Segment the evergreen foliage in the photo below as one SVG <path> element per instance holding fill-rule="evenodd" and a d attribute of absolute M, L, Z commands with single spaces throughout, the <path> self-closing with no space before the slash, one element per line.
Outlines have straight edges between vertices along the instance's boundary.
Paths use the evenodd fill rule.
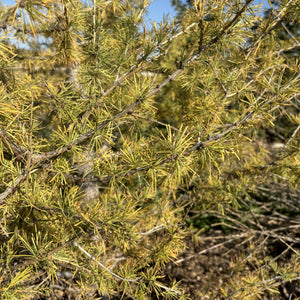
<path fill-rule="evenodd" d="M 241 236 L 246 240 L 266 232 L 250 221 L 252 210 L 264 216 L 276 192 L 280 202 L 280 191 L 284 189 L 297 194 L 299 186 L 300 96 L 298 52 L 291 56 L 291 48 L 299 49 L 299 37 L 289 33 L 282 40 L 280 33 L 287 30 L 285 24 L 296 24 L 300 14 L 299 0 L 283 1 L 264 19 L 251 0 L 208 1 L 195 0 L 178 22 L 166 19 L 162 23 L 145 24 L 144 17 L 150 1 L 93 0 L 85 4 L 78 0 L 22 0 L 9 7 L 0 6 L 0 289 L 1 299 L 26 299 L 51 295 L 51 285 L 61 278 L 72 278 L 73 288 L 82 299 L 92 299 L 104 294 L 129 296 L 139 299 L 157 298 L 184 299 L 189 297 L 175 280 L 167 285 L 162 278 L 164 267 L 184 250 L 184 238 L 199 227 L 206 228 L 199 219 L 207 212 L 224 221 L 227 229 L 244 231 Z M 276 292 L 274 282 L 293 281 L 300 277 L 299 250 L 295 250 L 292 259 L 282 267 L 271 258 L 253 258 L 254 271 L 228 281 L 220 292 L 225 299 L 248 299 L 265 291 Z M 287 216 L 299 199 L 291 197 L 273 209 Z M 299 235 L 284 241 L 291 247 L 300 243 Z M 273 238 L 285 238 L 270 229 L 267 233 Z M 246 259 L 236 265 L 244 271 Z M 292 225 L 300 227 L 299 218 Z"/>

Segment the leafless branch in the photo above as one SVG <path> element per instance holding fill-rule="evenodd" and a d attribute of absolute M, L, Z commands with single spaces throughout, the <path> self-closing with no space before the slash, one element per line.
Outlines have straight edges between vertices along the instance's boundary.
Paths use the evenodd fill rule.
<path fill-rule="evenodd" d="M 203 250 L 197 253 L 181 259 L 175 261 L 176 264 L 178 264 L 184 261 L 189 260 L 195 257 L 206 253 L 211 251 L 215 249 L 223 246 L 234 241 L 242 238 L 248 235 L 248 233 L 242 233 L 242 234 L 235 236 L 235 237 L 218 244 L 217 244 L 213 246 Z"/>
<path fill-rule="evenodd" d="M 108 268 L 101 263 L 93 256 L 89 253 L 81 246 L 80 246 L 76 240 L 73 243 L 73 245 L 77 248 L 83 253 L 90 259 L 97 263 L 100 267 L 109 273 L 116 278 L 123 281 L 130 282 L 139 282 L 137 281 L 141 278 L 130 279 L 127 279 L 120 276 L 113 272 Z"/>
<path fill-rule="evenodd" d="M 298 125 L 298 126 L 295 130 L 290 138 L 287 142 L 285 146 L 286 148 L 288 144 L 293 140 L 300 128 L 300 125 Z"/>
<path fill-rule="evenodd" d="M 26 173 L 24 169 L 19 176 L 15 179 L 5 191 L 0 194 L 0 204 L 2 204 L 5 199 L 11 194 L 14 193 L 18 185 L 26 178 Z"/>

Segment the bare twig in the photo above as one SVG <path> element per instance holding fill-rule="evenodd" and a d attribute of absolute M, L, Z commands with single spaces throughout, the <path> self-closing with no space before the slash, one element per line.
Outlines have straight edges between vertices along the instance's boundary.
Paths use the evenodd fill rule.
<path fill-rule="evenodd" d="M 171 288 L 165 286 L 155 281 L 155 285 L 167 291 L 174 293 L 178 295 L 181 295 L 182 293 L 178 291 Z"/>
<path fill-rule="evenodd" d="M 236 240 L 244 237 L 248 235 L 248 233 L 244 233 L 239 235 L 238 235 L 235 237 L 218 244 L 217 244 L 213 246 L 203 250 L 197 253 L 181 259 L 175 261 L 176 264 L 178 264 L 184 261 L 189 260 L 195 257 L 206 253 L 211 251 L 215 249 L 223 246 Z"/>
<path fill-rule="evenodd" d="M 76 240 L 73 243 L 73 245 L 79 249 L 82 252 L 90 259 L 97 263 L 100 267 L 109 273 L 116 278 L 123 281 L 130 282 L 138 282 L 140 278 L 130 279 L 124 278 L 111 271 L 111 270 L 98 261 L 95 257 L 88 253 L 84 248 L 80 246 Z"/>
<path fill-rule="evenodd" d="M 10 151 L 12 152 L 12 153 L 15 157 L 25 155 L 23 154 L 27 152 L 27 150 L 20 147 L 11 140 L 8 136 L 7 132 L 4 130 L 0 128 L 0 137 L 4 146 Z"/>
<path fill-rule="evenodd" d="M 5 191 L 0 194 L 0 204 L 2 204 L 2 200 L 3 201 L 11 194 L 15 192 L 16 188 L 26 177 L 26 172 L 23 170 L 19 176 L 15 179 Z"/>
<path fill-rule="evenodd" d="M 283 22 L 282 25 L 282 26 L 284 29 L 293 40 L 295 41 L 296 45 L 299 45 L 299 42 L 296 38 L 289 30 Z"/>
<path fill-rule="evenodd" d="M 285 145 L 286 148 L 288 144 L 293 140 L 300 128 L 300 125 L 298 125 L 298 126 L 295 130 L 290 138 Z"/>
<path fill-rule="evenodd" d="M 146 236 L 159 231 L 169 227 L 173 227 L 181 224 L 175 224 L 173 225 L 160 225 L 156 226 L 153 228 L 145 232 L 138 233 L 141 234 L 139 235 Z"/>
<path fill-rule="evenodd" d="M 179 131 L 179 129 L 175 127 L 171 126 L 170 125 L 159 121 L 152 118 L 150 118 L 143 116 L 133 113 L 132 114 L 133 117 L 143 119 L 148 121 L 151 122 L 164 126 L 167 126 L 165 127 L 169 126 L 172 130 L 177 131 Z"/>

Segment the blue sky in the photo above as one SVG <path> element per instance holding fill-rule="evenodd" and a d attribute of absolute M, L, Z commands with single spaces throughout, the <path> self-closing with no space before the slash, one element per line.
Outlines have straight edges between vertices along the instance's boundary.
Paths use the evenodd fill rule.
<path fill-rule="evenodd" d="M 164 14 L 168 14 L 169 13 L 171 17 L 175 17 L 175 11 L 173 7 L 171 5 L 171 1 L 169 0 L 154 0 L 150 7 L 148 14 L 148 17 L 152 20 L 159 21 L 163 19 Z M 13 0 L 1 0 L 0 2 L 4 4 L 11 5 L 15 3 L 17 1 Z"/>
<path fill-rule="evenodd" d="M 175 17 L 176 14 L 174 9 L 171 5 L 170 0 L 154 0 L 149 9 L 148 15 L 149 19 L 157 21 L 161 21 L 164 15 L 168 14 L 172 17 Z M 11 5 L 15 3 L 17 1 L 13 0 L 4 0 L 0 1 L 0 2 L 4 4 Z M 254 2 L 255 4 L 262 3 L 267 3 L 267 0 L 255 0 Z"/>
<path fill-rule="evenodd" d="M 175 13 L 174 7 L 171 6 L 171 1 L 169 0 L 154 0 L 149 9 L 148 16 L 151 20 L 156 21 L 161 21 L 164 15 L 168 14 L 172 17 L 175 17 L 176 15 L 176 11 Z M 255 5 L 260 4 L 264 4 L 264 6 L 268 6 L 268 1 L 266 0 L 256 0 L 253 2 Z"/>
<path fill-rule="evenodd" d="M 171 5 L 171 1 L 169 0 L 154 0 L 149 9 L 148 14 L 149 19 L 153 20 L 158 21 L 162 20 L 164 15 L 169 14 L 171 17 L 175 17 L 176 15 L 174 8 Z"/>

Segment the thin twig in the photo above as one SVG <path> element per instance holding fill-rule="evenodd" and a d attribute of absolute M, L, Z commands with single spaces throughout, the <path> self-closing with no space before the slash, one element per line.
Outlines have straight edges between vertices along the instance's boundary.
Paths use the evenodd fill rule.
<path fill-rule="evenodd" d="M 282 26 L 291 38 L 295 41 L 296 45 L 299 45 L 299 42 L 296 38 L 289 30 L 283 22 L 282 25 Z"/>
<path fill-rule="evenodd" d="M 300 128 L 300 125 L 298 125 L 298 126 L 295 130 L 290 138 L 285 145 L 286 148 L 288 144 L 293 140 Z"/>
<path fill-rule="evenodd" d="M 19 176 L 15 179 L 5 191 L 0 194 L 0 206 L 3 202 L 1 201 L 3 201 L 11 194 L 15 192 L 16 188 L 26 177 L 26 172 L 23 170 Z"/>
<path fill-rule="evenodd" d="M 261 40 L 267 36 L 269 34 L 283 22 L 285 17 L 284 13 L 286 13 L 288 5 L 294 1 L 292 0 L 290 0 L 283 8 L 280 12 L 276 17 L 273 22 L 268 29 L 267 27 L 266 29 L 259 37 L 255 42 L 248 50 L 248 52 L 246 56 L 246 59 L 248 59 L 251 53 L 255 50 L 256 46 L 258 46 Z"/>
<path fill-rule="evenodd" d="M 20 156 L 22 156 L 27 150 L 23 148 L 22 148 L 16 144 L 8 137 L 8 133 L 4 130 L 0 128 L 0 137 L 4 146 L 9 150 L 10 150 L 15 157 Z"/>
<path fill-rule="evenodd" d="M 176 264 L 178 264 L 184 261 L 189 260 L 195 257 L 206 253 L 210 251 L 223 246 L 236 240 L 246 236 L 249 233 L 243 233 L 245 234 L 241 234 L 234 238 L 230 239 L 226 241 L 215 245 L 209 248 L 203 250 L 197 253 L 181 259 L 175 261 Z"/>
<path fill-rule="evenodd" d="M 123 280 L 121 281 L 132 282 L 138 282 L 140 278 L 130 279 L 124 278 L 111 271 L 111 270 L 98 261 L 95 257 L 88 253 L 84 248 L 80 246 L 76 240 L 73 243 L 74 246 L 76 247 L 87 256 L 87 257 L 95 262 L 102 268 L 118 279 Z"/>
<path fill-rule="evenodd" d="M 164 126 L 167 126 L 165 127 L 169 126 L 172 130 L 177 131 L 179 131 L 179 129 L 170 125 L 159 121 L 152 118 L 147 117 L 143 116 L 133 113 L 132 114 L 133 117 L 143 119 L 148 121 L 151 122 Z"/>
<path fill-rule="evenodd" d="M 160 225 L 156 226 L 153 228 L 145 232 L 138 233 L 141 234 L 139 235 L 146 236 L 156 232 L 164 229 L 169 227 L 173 227 L 181 224 L 174 224 L 172 225 Z"/>
<path fill-rule="evenodd" d="M 172 292 L 178 295 L 181 295 L 182 293 L 178 291 L 171 288 L 165 286 L 159 283 L 155 282 L 155 285 L 167 291 Z"/>

